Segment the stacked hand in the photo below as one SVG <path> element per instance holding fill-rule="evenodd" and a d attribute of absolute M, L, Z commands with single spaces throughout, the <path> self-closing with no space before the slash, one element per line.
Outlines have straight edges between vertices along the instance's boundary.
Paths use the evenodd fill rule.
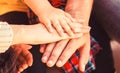
<path fill-rule="evenodd" d="M 55 65 L 55 63 L 57 67 L 62 67 L 68 60 L 77 49 L 80 51 L 79 67 L 80 71 L 82 71 L 82 73 L 85 69 L 85 67 L 88 61 L 90 48 L 90 36 L 89 32 L 86 33 L 78 32 L 82 34 L 81 37 L 72 39 L 60 40 L 62 41 L 55 42 L 48 44 L 41 45 L 40 52 L 43 53 L 42 62 L 47 64 L 48 67 L 51 67 Z M 75 24 L 73 24 L 75 23 L 78 23 L 80 26 L 83 22 L 76 20 L 78 21 L 74 21 L 74 23 L 72 24 L 77 25 Z"/>
<path fill-rule="evenodd" d="M 56 31 L 57 31 L 60 36 L 64 36 L 64 33 L 66 33 L 70 36 L 74 36 L 75 33 L 78 33 L 83 32 L 81 30 L 83 26 L 80 24 L 76 23 L 75 19 L 72 18 L 71 15 L 64 11 L 60 9 L 52 7 L 51 5 L 50 7 L 45 9 L 41 12 L 40 11 L 40 15 L 38 15 L 40 22 L 43 23 L 48 30 L 49 32 L 53 32 L 53 27 L 54 27 Z M 84 21 L 85 20 L 79 19 L 79 22 L 83 23 Z M 87 30 L 86 31 L 90 28 L 87 27 L 83 28 Z"/>

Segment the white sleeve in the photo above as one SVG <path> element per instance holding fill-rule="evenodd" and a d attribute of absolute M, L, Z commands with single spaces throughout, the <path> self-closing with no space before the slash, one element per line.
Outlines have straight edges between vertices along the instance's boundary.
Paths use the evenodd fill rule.
<path fill-rule="evenodd" d="M 2 53 L 6 51 L 10 46 L 13 38 L 13 34 L 11 26 L 6 22 L 0 22 L 0 53 Z"/>

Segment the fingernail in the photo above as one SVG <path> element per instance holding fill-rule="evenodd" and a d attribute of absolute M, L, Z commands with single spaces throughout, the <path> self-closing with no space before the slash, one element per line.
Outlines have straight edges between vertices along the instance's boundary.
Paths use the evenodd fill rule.
<path fill-rule="evenodd" d="M 42 62 L 45 63 L 46 63 L 48 59 L 45 55 L 42 59 Z"/>
<path fill-rule="evenodd" d="M 82 65 L 81 70 L 83 73 L 85 70 L 85 65 Z"/>
<path fill-rule="evenodd" d="M 53 65 L 51 64 L 53 64 L 52 60 L 50 60 L 47 62 L 47 66 L 52 67 Z"/>
<path fill-rule="evenodd" d="M 62 62 L 63 61 L 59 60 L 56 65 L 57 67 L 61 67 L 62 66 Z"/>

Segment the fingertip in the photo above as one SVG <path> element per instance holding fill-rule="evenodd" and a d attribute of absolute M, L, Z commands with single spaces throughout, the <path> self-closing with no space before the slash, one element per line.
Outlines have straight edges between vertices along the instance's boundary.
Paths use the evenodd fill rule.
<path fill-rule="evenodd" d="M 83 26 L 83 30 L 82 31 L 86 33 L 90 32 L 91 28 L 92 27 L 87 26 Z"/>
<path fill-rule="evenodd" d="M 47 26 L 48 31 L 51 33 L 53 32 L 53 30 L 52 26 Z"/>
<path fill-rule="evenodd" d="M 82 72 L 86 71 L 85 70 L 85 66 L 86 65 L 82 64 L 79 66 L 79 70 Z"/>
<path fill-rule="evenodd" d="M 52 34 L 53 30 L 52 27 L 50 27 L 49 32 L 51 32 Z"/>
<path fill-rule="evenodd" d="M 29 50 L 30 48 L 31 50 L 32 46 L 27 44 L 20 44 L 20 48 L 23 48 L 24 50 L 24 48 Z"/>
<path fill-rule="evenodd" d="M 53 29 L 51 24 L 52 24 L 50 20 L 48 19 L 46 19 L 46 21 L 45 19 L 43 23 L 49 32 L 53 32 Z"/>
<path fill-rule="evenodd" d="M 52 67 L 53 65 L 53 61 L 51 60 L 50 59 L 47 63 L 48 68 L 49 67 Z"/>
<path fill-rule="evenodd" d="M 30 60 L 32 61 L 28 63 L 28 66 L 32 66 L 33 62 L 33 60 Z"/>
<path fill-rule="evenodd" d="M 46 46 L 47 45 L 42 44 L 40 47 L 40 53 L 44 53 Z"/>
<path fill-rule="evenodd" d="M 32 66 L 33 62 L 33 57 L 31 53 L 29 53 L 28 56 L 29 56 L 26 61 L 28 65 L 28 66 Z"/>
<path fill-rule="evenodd" d="M 59 35 L 62 37 L 64 37 L 64 35 L 65 35 L 63 31 L 59 31 Z"/>
<path fill-rule="evenodd" d="M 46 63 L 48 59 L 48 57 L 44 56 L 43 56 L 41 60 L 42 60 L 43 63 Z"/>
<path fill-rule="evenodd" d="M 72 36 L 76 36 L 75 35 L 72 31 L 68 33 L 70 34 L 68 35 Z"/>
<path fill-rule="evenodd" d="M 59 60 L 56 64 L 57 67 L 62 67 L 63 65 L 61 60 Z"/>
<path fill-rule="evenodd" d="M 18 72 L 20 73 L 21 72 L 29 66 L 26 64 L 25 64 L 21 66 L 22 67 L 18 69 Z"/>
<path fill-rule="evenodd" d="M 29 65 L 24 65 L 23 67 L 24 69 L 23 70 L 27 68 L 28 66 Z"/>
<path fill-rule="evenodd" d="M 44 52 L 43 48 L 40 48 L 40 53 L 44 53 Z"/>

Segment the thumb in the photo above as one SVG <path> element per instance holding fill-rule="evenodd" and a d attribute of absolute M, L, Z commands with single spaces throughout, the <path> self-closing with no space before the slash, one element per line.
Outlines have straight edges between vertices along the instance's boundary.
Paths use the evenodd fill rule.
<path fill-rule="evenodd" d="M 80 53 L 79 65 L 79 69 L 82 73 L 83 72 L 85 71 L 85 67 L 88 62 L 90 49 L 90 42 L 87 43 L 82 47 L 79 49 Z"/>

